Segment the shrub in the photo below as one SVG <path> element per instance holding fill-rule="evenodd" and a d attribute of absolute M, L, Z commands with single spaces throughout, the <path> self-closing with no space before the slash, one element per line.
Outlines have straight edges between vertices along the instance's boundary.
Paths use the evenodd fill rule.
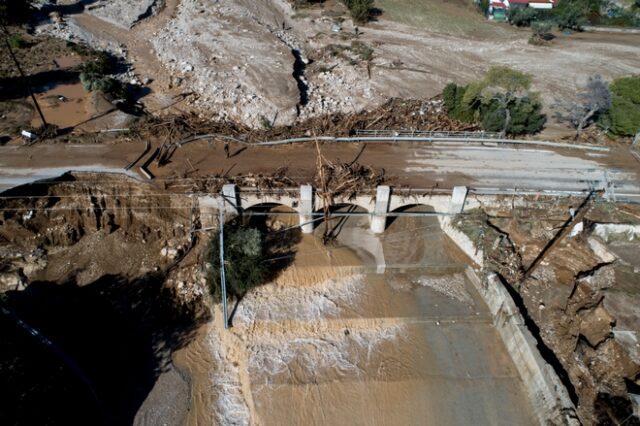
<path fill-rule="evenodd" d="M 352 41 L 350 49 L 355 54 L 363 61 L 370 61 L 373 57 L 374 50 L 370 47 L 364 43 L 360 41 Z"/>
<path fill-rule="evenodd" d="M 640 76 L 633 76 L 631 77 L 625 77 L 614 80 L 610 86 L 611 91 L 615 94 L 623 97 L 627 99 L 636 104 L 640 105 Z"/>
<path fill-rule="evenodd" d="M 640 131 L 640 76 L 625 77 L 614 80 L 610 87 L 613 97 L 612 103 L 608 112 L 602 116 L 599 122 L 599 126 L 609 131 L 611 134 L 621 136 L 632 136 Z"/>
<path fill-rule="evenodd" d="M 225 275 L 228 295 L 235 297 L 241 297 L 249 290 L 263 283 L 267 275 L 262 236 L 258 228 L 224 225 Z M 216 302 L 221 300 L 220 275 L 219 230 L 211 237 L 205 256 L 206 261 L 213 266 L 207 271 L 207 280 L 210 292 Z"/>
<path fill-rule="evenodd" d="M 604 128 L 614 135 L 621 136 L 633 136 L 640 131 L 640 105 L 634 103 L 629 100 L 619 96 L 614 96 L 610 110 L 603 116 L 599 123 L 600 127 Z"/>
<path fill-rule="evenodd" d="M 482 80 L 472 83 L 467 86 L 459 86 L 453 83 L 448 84 L 443 91 L 443 101 L 449 117 L 466 122 L 479 122 L 484 130 L 497 132 L 504 131 L 509 134 L 535 133 L 542 129 L 547 118 L 542 112 L 542 106 L 535 94 L 527 91 L 531 84 L 531 77 L 527 74 L 502 66 L 495 66 L 490 69 Z"/>
<path fill-rule="evenodd" d="M 552 28 L 552 21 L 539 21 L 532 24 L 533 37 L 540 40 L 547 41 L 552 40 L 554 37 L 551 32 Z"/>
<path fill-rule="evenodd" d="M 509 23 L 518 27 L 529 26 L 537 19 L 539 13 L 535 9 L 527 7 L 521 7 L 516 6 L 509 8 L 507 18 L 508 16 Z"/>
<path fill-rule="evenodd" d="M 508 134 L 516 135 L 519 134 L 533 134 L 539 132 L 543 127 L 546 121 L 546 117 L 542 112 L 542 105 L 538 100 L 530 97 L 514 98 L 508 99 L 497 95 L 488 105 L 482 107 L 480 113 L 482 128 L 487 131 L 496 132 L 504 131 Z M 509 115 L 507 124 L 507 109 Z M 505 122 L 507 125 L 505 130 Z"/>
<path fill-rule="evenodd" d="M 486 15 L 488 12 L 490 4 L 490 0 L 479 0 L 477 4 L 481 12 Z"/>
<path fill-rule="evenodd" d="M 374 0 L 343 0 L 344 4 L 346 5 L 349 10 L 353 20 L 359 23 L 365 23 L 370 20 L 372 11 L 374 4 Z"/>
<path fill-rule="evenodd" d="M 80 73 L 80 79 L 84 89 L 89 92 L 94 91 L 100 91 L 111 95 L 117 99 L 123 99 L 128 103 L 130 97 L 127 85 L 111 77 L 105 76 L 98 76 L 95 74 Z"/>
<path fill-rule="evenodd" d="M 463 86 L 459 86 L 454 83 L 449 83 L 445 88 L 443 92 L 443 101 L 448 114 L 452 118 L 464 122 L 475 122 L 474 110 L 466 106 L 463 101 L 467 87 Z"/>
<path fill-rule="evenodd" d="M 559 3 L 554 13 L 556 23 L 560 29 L 570 29 L 578 31 L 582 31 L 583 27 L 588 23 L 587 17 L 590 12 L 597 14 L 599 13 L 599 4 L 597 5 L 584 0 L 580 1 L 565 0 Z"/>
<path fill-rule="evenodd" d="M 29 46 L 29 43 L 23 39 L 23 38 L 16 34 L 11 34 L 8 39 L 10 47 L 14 49 L 24 48 Z"/>

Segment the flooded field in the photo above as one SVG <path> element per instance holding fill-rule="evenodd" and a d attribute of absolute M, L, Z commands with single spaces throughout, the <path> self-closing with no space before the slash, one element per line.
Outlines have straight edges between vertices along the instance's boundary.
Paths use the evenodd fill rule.
<path fill-rule="evenodd" d="M 83 89 L 81 83 L 79 81 L 75 82 L 57 84 L 51 88 L 46 88 L 40 93 L 36 94 L 43 113 L 49 123 L 57 125 L 61 129 L 63 129 L 76 126 L 89 118 L 89 114 L 87 102 L 87 93 Z M 34 114 L 31 125 L 34 127 L 38 127 L 42 124 L 38 115 Z"/>
<path fill-rule="evenodd" d="M 296 254 L 297 274 L 284 273 L 279 279 L 248 294 L 240 303 L 233 317 L 233 326 L 228 332 L 222 329 L 219 316 L 206 334 L 214 374 L 194 380 L 193 399 L 205 401 L 205 393 L 215 390 L 210 406 L 199 407 L 190 414 L 189 425 L 211 418 L 220 424 L 337 424 L 522 425 L 535 424 L 532 410 L 516 370 L 491 322 L 487 308 L 464 274 L 465 260 L 446 239 L 434 217 L 397 218 L 381 238 L 368 233 L 366 217 L 345 221 L 336 246 L 323 247 L 317 236 L 304 236 Z M 348 246 L 353 235 L 361 235 L 353 242 L 354 250 Z M 305 273 L 318 280 L 297 279 Z M 382 257 L 385 264 L 383 274 L 378 263 Z"/>

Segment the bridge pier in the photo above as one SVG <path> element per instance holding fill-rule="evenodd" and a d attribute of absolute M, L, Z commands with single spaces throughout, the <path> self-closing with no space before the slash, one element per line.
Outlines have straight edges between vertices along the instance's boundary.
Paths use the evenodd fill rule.
<path fill-rule="evenodd" d="M 455 214 L 459 214 L 463 212 L 467 194 L 468 194 L 468 188 L 465 186 L 457 186 L 453 188 L 452 195 L 449 206 L 449 213 Z"/>
<path fill-rule="evenodd" d="M 229 216 L 234 216 L 240 214 L 241 210 L 241 206 L 236 184 L 224 184 L 222 191 L 223 200 L 224 204 L 225 214 Z"/>
<path fill-rule="evenodd" d="M 313 233 L 314 227 L 313 217 L 314 197 L 312 185 L 302 185 L 300 188 L 300 199 L 298 207 L 299 217 L 299 223 L 303 234 L 309 234 Z"/>
<path fill-rule="evenodd" d="M 373 214 L 371 218 L 370 228 L 373 233 L 378 234 L 383 233 L 386 227 L 387 215 L 390 203 L 390 187 L 385 185 L 381 185 L 377 187 L 375 204 Z"/>

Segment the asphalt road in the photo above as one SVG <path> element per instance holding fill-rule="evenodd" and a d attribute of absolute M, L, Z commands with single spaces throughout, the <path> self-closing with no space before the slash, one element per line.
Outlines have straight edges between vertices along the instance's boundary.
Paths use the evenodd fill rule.
<path fill-rule="evenodd" d="M 369 144 L 362 150 L 362 144 L 326 144 L 322 146 L 323 155 L 329 160 L 349 162 L 357 158 L 358 162 L 380 169 L 384 168 L 391 185 L 403 185 L 415 188 L 450 188 L 458 184 L 480 189 L 553 191 L 582 191 L 611 185 L 616 195 L 622 198 L 636 195 L 640 202 L 640 163 L 624 148 L 612 148 L 610 152 L 588 152 L 564 149 L 534 149 L 530 147 L 486 146 L 463 144 L 435 144 L 399 143 L 395 144 Z M 188 170 L 191 177 L 226 173 L 231 176 L 263 173 L 268 175 L 280 167 L 286 167 L 288 176 L 301 183 L 311 182 L 316 168 L 316 150 L 313 144 L 260 148 L 255 146 L 245 150 L 231 146 L 232 157 L 226 160 L 221 145 L 200 141 L 178 149 L 167 166 L 150 170 L 160 179 L 172 179 Z M 70 170 L 83 171 L 124 172 L 124 166 L 142 151 L 142 146 L 131 144 L 111 145 L 45 145 L 0 147 L 0 190 L 39 179 L 51 178 Z M 134 168 L 128 173 L 135 175 Z"/>

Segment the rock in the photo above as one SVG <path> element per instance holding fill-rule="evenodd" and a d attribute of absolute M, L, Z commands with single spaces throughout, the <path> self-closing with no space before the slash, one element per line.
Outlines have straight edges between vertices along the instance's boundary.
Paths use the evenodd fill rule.
<path fill-rule="evenodd" d="M 168 258 L 172 260 L 176 258 L 177 258 L 181 251 L 175 248 L 168 247 L 164 247 L 161 251 L 161 255 Z"/>
<path fill-rule="evenodd" d="M 598 307 L 584 315 L 580 327 L 580 334 L 585 337 L 592 347 L 596 347 L 612 335 L 612 327 L 615 323 L 615 320 L 604 307 L 598 305 Z"/>

